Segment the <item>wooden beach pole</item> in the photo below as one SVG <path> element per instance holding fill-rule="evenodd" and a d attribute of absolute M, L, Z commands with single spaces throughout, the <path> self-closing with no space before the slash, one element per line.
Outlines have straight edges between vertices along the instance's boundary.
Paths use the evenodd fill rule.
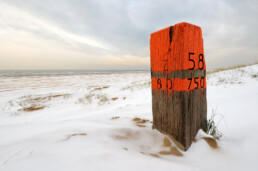
<path fill-rule="evenodd" d="M 206 129 L 207 112 L 206 89 L 206 69 L 203 46 L 202 32 L 200 27 L 187 23 L 180 23 L 175 25 L 158 31 L 151 34 L 150 43 L 151 68 L 152 88 L 152 100 L 153 122 L 153 127 L 173 138 L 179 148 L 186 151 L 190 146 L 196 135 L 199 129 Z"/>

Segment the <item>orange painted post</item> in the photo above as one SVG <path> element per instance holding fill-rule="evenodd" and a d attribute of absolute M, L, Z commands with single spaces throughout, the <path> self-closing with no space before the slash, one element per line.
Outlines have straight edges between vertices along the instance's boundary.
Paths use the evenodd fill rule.
<path fill-rule="evenodd" d="M 181 149 L 186 151 L 190 146 L 199 129 L 206 129 L 207 112 L 206 89 L 206 66 L 204 56 L 202 32 L 200 27 L 187 23 L 180 23 L 175 25 L 158 31 L 151 34 L 150 43 L 151 68 L 152 88 L 152 100 L 153 122 L 153 127 L 166 134 L 170 135 Z"/>

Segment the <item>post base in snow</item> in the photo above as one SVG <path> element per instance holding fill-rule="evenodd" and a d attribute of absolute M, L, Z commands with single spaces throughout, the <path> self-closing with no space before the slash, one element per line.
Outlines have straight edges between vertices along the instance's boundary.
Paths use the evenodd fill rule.
<path fill-rule="evenodd" d="M 192 92 L 174 92 L 173 96 L 166 97 L 166 91 L 161 91 L 159 95 L 154 90 L 152 93 L 153 109 L 153 113 L 160 113 L 153 116 L 153 129 L 157 129 L 162 133 L 169 136 L 175 143 L 180 149 L 185 151 L 189 148 L 197 133 L 199 129 L 206 130 L 206 115 L 200 115 L 207 113 L 207 104 L 206 99 L 199 95 L 201 92 L 197 90 L 193 90 Z M 204 94 L 206 98 L 206 90 L 203 90 Z"/>

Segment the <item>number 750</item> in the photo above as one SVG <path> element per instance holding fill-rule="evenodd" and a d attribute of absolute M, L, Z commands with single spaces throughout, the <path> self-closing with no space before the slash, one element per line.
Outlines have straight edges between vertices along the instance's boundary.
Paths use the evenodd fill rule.
<path fill-rule="evenodd" d="M 193 78 L 188 78 L 189 82 L 188 91 L 191 87 L 192 81 L 193 79 L 194 81 L 195 86 L 194 89 L 203 88 L 204 88 L 204 77 L 199 78 L 197 77 Z M 201 80 L 198 80 L 199 79 Z"/>

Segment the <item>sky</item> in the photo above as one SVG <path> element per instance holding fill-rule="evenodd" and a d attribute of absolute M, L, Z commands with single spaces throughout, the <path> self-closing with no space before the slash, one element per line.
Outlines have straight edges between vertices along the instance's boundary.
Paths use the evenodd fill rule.
<path fill-rule="evenodd" d="M 51 70 L 67 69 L 90 70 L 150 70 L 150 62 L 149 41 L 151 33 L 169 26 L 182 22 L 186 22 L 200 26 L 202 28 L 204 43 L 204 50 L 207 68 L 208 70 L 242 64 L 250 64 L 258 61 L 258 0 L 252 0 L 136 0 L 37 0 L 0 0 L 0 70 L 40 70 L 44 69 Z"/>

